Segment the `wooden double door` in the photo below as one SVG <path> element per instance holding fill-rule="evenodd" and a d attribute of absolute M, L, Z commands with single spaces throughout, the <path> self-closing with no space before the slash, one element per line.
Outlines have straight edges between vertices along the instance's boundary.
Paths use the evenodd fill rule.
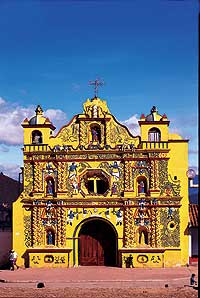
<path fill-rule="evenodd" d="M 82 227 L 79 233 L 79 264 L 83 266 L 117 266 L 117 258 L 116 235 L 114 229 L 109 224 L 102 220 L 97 219 L 93 219 L 93 220 L 86 222 Z"/>

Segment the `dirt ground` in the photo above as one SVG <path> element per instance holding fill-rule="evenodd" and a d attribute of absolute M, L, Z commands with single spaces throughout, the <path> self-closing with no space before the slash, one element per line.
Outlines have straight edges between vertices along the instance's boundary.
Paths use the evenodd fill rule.
<path fill-rule="evenodd" d="M 72 298 L 116 298 L 194 298 L 198 298 L 198 290 L 189 286 L 189 282 L 191 273 L 195 273 L 196 279 L 198 282 L 198 267 L 196 266 L 173 268 L 130 268 L 94 267 L 83 267 L 62 269 L 56 268 L 47 269 L 43 268 L 35 268 L 21 269 L 13 271 L 5 270 L 0 270 L 0 298 Z M 43 289 L 36 286 L 42 282 L 44 285 Z"/>
<path fill-rule="evenodd" d="M 84 288 L 85 289 L 76 288 L 72 288 L 54 289 L 40 288 L 42 289 L 34 288 L 19 288 L 13 287 L 11 288 L 7 287 L 3 287 L 1 284 L 0 291 L 0 297 L 13 298 L 17 298 L 21 297 L 25 298 L 54 298 L 52 297 L 61 298 L 85 298 L 83 297 L 92 298 L 112 298 L 116 297 L 123 298 L 156 298 L 198 298 L 198 291 L 192 288 L 172 288 L 174 289 L 167 288 L 159 289 L 161 288 L 151 289 L 142 289 L 126 288 L 120 289 L 112 288 L 114 289 L 108 288 L 109 289 L 103 288 L 95 288 L 90 289 Z"/>

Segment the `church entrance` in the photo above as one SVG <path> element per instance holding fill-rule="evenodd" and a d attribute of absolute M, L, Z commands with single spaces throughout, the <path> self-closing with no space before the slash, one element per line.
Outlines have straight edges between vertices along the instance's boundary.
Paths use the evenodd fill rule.
<path fill-rule="evenodd" d="M 79 233 L 79 264 L 83 266 L 117 266 L 117 242 L 116 235 L 115 231 L 112 226 L 103 220 L 99 219 L 93 219 L 83 224 L 83 225 Z"/>

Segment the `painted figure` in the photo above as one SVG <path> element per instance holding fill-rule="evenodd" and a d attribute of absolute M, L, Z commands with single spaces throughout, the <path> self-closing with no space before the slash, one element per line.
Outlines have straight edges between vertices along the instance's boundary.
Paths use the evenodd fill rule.
<path fill-rule="evenodd" d="M 51 230 L 50 229 L 47 233 L 47 244 L 49 245 L 53 245 L 53 234 Z"/>
<path fill-rule="evenodd" d="M 144 182 L 142 181 L 140 181 L 138 185 L 138 193 L 144 193 Z"/>
<path fill-rule="evenodd" d="M 145 207 L 146 202 L 145 199 L 141 199 L 140 201 L 139 199 L 139 203 L 140 209 L 144 209 Z"/>
<path fill-rule="evenodd" d="M 83 217 L 87 217 L 86 216 L 88 213 L 87 209 L 83 209 Z"/>
<path fill-rule="evenodd" d="M 51 180 L 48 180 L 47 187 L 47 194 L 49 194 L 53 195 L 53 184 Z"/>
<path fill-rule="evenodd" d="M 111 191 L 111 195 L 113 195 L 117 194 L 117 183 L 115 182 L 113 182 Z"/>
<path fill-rule="evenodd" d="M 120 169 L 118 165 L 117 161 L 114 161 L 114 163 L 110 165 L 110 166 L 112 170 L 111 169 L 111 174 L 117 181 L 119 179 L 120 175 Z"/>
<path fill-rule="evenodd" d="M 172 219 L 173 209 L 172 207 L 168 207 L 168 218 Z"/>
<path fill-rule="evenodd" d="M 33 142 L 33 143 L 38 144 L 40 143 L 40 136 L 36 134 L 34 137 Z"/>
<path fill-rule="evenodd" d="M 99 141 L 98 138 L 98 133 L 96 129 L 94 128 L 91 129 L 92 137 L 92 142 L 98 142 Z"/>
<path fill-rule="evenodd" d="M 71 210 L 70 209 L 68 213 L 67 224 L 70 224 L 72 226 L 73 221 L 76 214 Z"/>
<path fill-rule="evenodd" d="M 143 212 L 139 212 L 140 221 L 139 224 L 140 226 L 144 226 L 144 213 Z"/>
<path fill-rule="evenodd" d="M 107 218 L 110 218 L 110 209 L 108 208 L 106 208 L 105 215 Z"/>
<path fill-rule="evenodd" d="M 116 216 L 116 225 L 122 225 L 122 222 L 123 214 L 121 210 L 122 209 L 119 209 L 115 212 Z"/>
<path fill-rule="evenodd" d="M 71 162 L 73 163 L 69 166 L 69 178 L 73 177 L 74 175 L 75 177 L 77 173 L 76 172 L 77 167 L 78 167 L 75 162 Z"/>
<path fill-rule="evenodd" d="M 79 191 L 79 186 L 77 181 L 77 177 L 76 179 L 75 175 L 71 182 L 72 184 L 73 190 L 74 188 L 74 192 L 76 195 Z"/>

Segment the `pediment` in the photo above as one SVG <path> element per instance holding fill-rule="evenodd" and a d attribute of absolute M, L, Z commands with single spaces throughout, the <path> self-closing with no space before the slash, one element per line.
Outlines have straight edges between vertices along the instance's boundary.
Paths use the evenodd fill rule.
<path fill-rule="evenodd" d="M 96 99 L 86 101 L 83 106 L 84 110 L 82 114 L 75 115 L 71 121 L 66 125 L 62 127 L 56 136 L 50 138 L 50 147 L 55 151 L 63 151 L 84 150 L 109 150 L 122 148 L 123 149 L 130 149 L 137 148 L 140 142 L 140 136 L 133 136 L 130 132 L 127 127 L 118 122 L 115 118 L 110 112 L 105 101 L 95 98 Z"/>

